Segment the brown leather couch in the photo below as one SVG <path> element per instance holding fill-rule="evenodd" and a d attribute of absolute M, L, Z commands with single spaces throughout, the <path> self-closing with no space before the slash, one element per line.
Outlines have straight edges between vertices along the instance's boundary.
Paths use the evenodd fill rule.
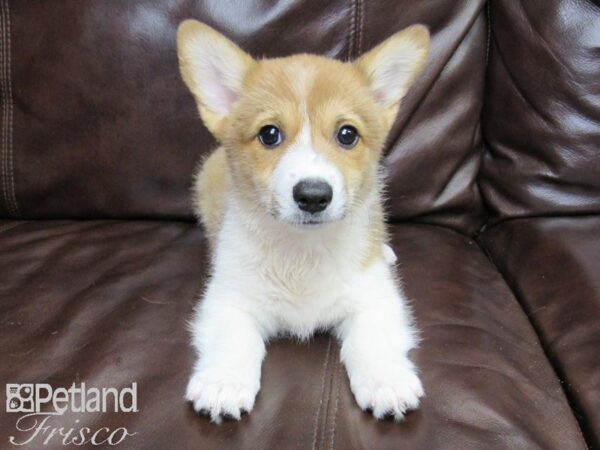
<path fill-rule="evenodd" d="M 67 414 L 52 418 L 52 427 L 127 428 L 131 434 L 119 447 L 138 449 L 341 449 L 444 448 L 577 449 L 600 446 L 600 4 L 589 0 L 431 0 L 227 1 L 205 0 L 0 0 L 1 35 L 0 250 L 0 388 L 7 383 L 48 383 L 55 387 L 84 382 L 90 386 L 125 386 L 137 381 L 139 413 Z M 421 22 L 431 28 L 433 45 L 427 68 L 405 101 L 388 142 L 390 228 L 406 292 L 412 300 L 424 342 L 414 354 L 427 394 L 419 410 L 409 414 L 404 423 L 378 422 L 355 405 L 334 339 L 322 334 L 306 345 L 283 340 L 270 345 L 255 410 L 239 422 L 227 421 L 218 426 L 195 414 L 182 398 L 194 356 L 185 324 L 207 278 L 207 250 L 201 229 L 194 224 L 189 201 L 190 176 L 197 160 L 215 145 L 199 121 L 193 101 L 179 77 L 174 38 L 178 22 L 192 16 L 224 32 L 254 55 L 275 56 L 307 51 L 350 60 L 406 25 Z M 6 398 L 3 394 L 0 416 L 0 448 L 13 448 L 8 437 L 25 438 L 15 427 L 19 414 L 5 412 Z M 64 448 L 55 437 L 43 448 Z M 24 448 L 42 448 L 38 438 Z"/>

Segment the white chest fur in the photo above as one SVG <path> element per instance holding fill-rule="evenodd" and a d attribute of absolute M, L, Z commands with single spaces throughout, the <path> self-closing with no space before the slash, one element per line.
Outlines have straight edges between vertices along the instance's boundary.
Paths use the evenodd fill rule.
<path fill-rule="evenodd" d="M 263 218 L 250 217 L 233 204 L 228 208 L 221 233 L 216 246 L 214 266 L 214 283 L 244 293 L 239 306 L 254 313 L 269 334 L 281 332 L 307 337 L 316 329 L 329 327 L 345 316 L 352 307 L 349 294 L 355 288 L 362 270 L 361 263 L 368 248 L 368 218 L 366 212 L 361 216 L 348 218 L 341 222 L 314 229 L 300 229 Z"/>
<path fill-rule="evenodd" d="M 208 410 L 215 421 L 225 413 L 239 419 L 242 410 L 251 411 L 260 385 L 260 366 L 266 352 L 265 342 L 274 335 L 284 333 L 307 339 L 316 329 L 331 327 L 342 343 L 341 356 L 349 374 L 351 388 L 361 409 L 371 408 L 375 416 L 380 418 L 390 411 L 399 421 L 407 410 L 417 407 L 423 389 L 407 353 L 417 343 L 409 313 L 389 265 L 393 255 L 385 254 L 365 268 L 362 263 L 369 245 L 368 236 L 369 219 L 368 208 L 362 208 L 364 215 L 346 219 L 319 229 L 294 230 L 263 218 L 259 219 L 241 211 L 234 204 L 229 207 L 216 245 L 213 274 L 196 315 L 190 324 L 193 335 L 193 342 L 200 355 L 187 388 L 186 397 L 197 411 Z"/>

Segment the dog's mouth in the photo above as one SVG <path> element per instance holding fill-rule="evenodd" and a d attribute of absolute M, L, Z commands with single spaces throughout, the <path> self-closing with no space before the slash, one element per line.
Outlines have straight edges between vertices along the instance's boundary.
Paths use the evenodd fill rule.
<path fill-rule="evenodd" d="M 278 222 L 286 224 L 300 230 L 310 230 L 324 227 L 330 224 L 340 221 L 346 217 L 346 212 L 344 211 L 340 212 L 332 211 L 328 208 L 327 210 L 313 213 L 304 211 L 294 207 L 295 211 L 291 211 L 287 208 L 283 208 L 278 204 L 272 204 L 269 210 L 269 215 Z"/>
<path fill-rule="evenodd" d="M 272 211 L 271 215 L 275 220 L 279 221 L 300 229 L 313 229 L 321 227 L 333 221 L 329 218 L 321 214 L 319 215 L 296 215 L 292 217 L 286 217 L 277 212 Z"/>
<path fill-rule="evenodd" d="M 298 226 L 301 227 L 312 228 L 321 226 L 329 222 L 321 219 L 310 219 L 308 220 L 304 220 L 298 223 Z"/>
<path fill-rule="evenodd" d="M 313 216 L 304 217 L 300 217 L 296 217 L 289 219 L 282 219 L 287 223 L 297 228 L 304 229 L 311 229 L 321 227 L 332 221 L 322 216 L 313 217 Z"/>
<path fill-rule="evenodd" d="M 330 224 L 337 222 L 345 218 L 344 214 L 340 217 L 332 217 L 327 214 L 311 214 L 309 215 L 305 215 L 297 216 L 291 219 L 280 219 L 295 227 L 295 228 L 309 230 L 325 227 Z"/>

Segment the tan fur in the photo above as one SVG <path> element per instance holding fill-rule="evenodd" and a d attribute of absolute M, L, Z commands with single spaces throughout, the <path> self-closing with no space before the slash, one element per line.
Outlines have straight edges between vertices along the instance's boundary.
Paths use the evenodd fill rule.
<path fill-rule="evenodd" d="M 195 206 L 213 247 L 222 219 L 227 198 L 233 194 L 247 209 L 275 208 L 275 201 L 269 189 L 271 177 L 279 160 L 294 142 L 307 119 L 310 123 L 313 147 L 335 164 L 343 175 L 350 206 L 348 212 L 361 207 L 368 193 L 379 188 L 376 174 L 384 141 L 396 115 L 401 100 L 424 63 L 429 43 L 428 31 L 422 26 L 413 26 L 395 35 L 353 63 L 342 62 L 322 57 L 304 54 L 281 58 L 255 61 L 229 41 L 211 28 L 193 21 L 186 21 L 180 27 L 178 34 L 178 48 L 182 77 L 195 96 L 203 121 L 222 145 L 202 165 L 195 182 Z M 228 85 L 236 97 L 231 110 L 224 114 L 211 107 L 209 95 L 197 73 L 198 67 L 194 45 L 200 37 L 221 48 L 227 58 L 234 59 L 233 66 L 243 73 L 238 77 L 232 76 Z M 377 91 L 381 68 L 396 47 L 409 44 L 421 48 L 404 68 L 411 71 L 405 84 L 390 98 Z M 386 240 L 383 209 L 380 199 L 371 212 L 369 249 L 364 266 L 381 257 L 381 246 Z M 272 150 L 265 149 L 256 138 L 261 127 L 273 123 L 283 130 L 285 139 L 281 146 Z M 361 137 L 357 146 L 350 150 L 340 148 L 334 138 L 336 130 L 343 124 L 350 124 L 358 129 Z"/>
<path fill-rule="evenodd" d="M 375 261 L 383 258 L 382 250 L 382 246 L 388 242 L 388 236 L 385 224 L 385 217 L 382 204 L 379 201 L 371 211 L 371 225 L 369 229 L 369 234 L 368 238 L 369 242 L 367 253 L 365 254 L 361 265 L 365 269 L 371 265 Z"/>
<path fill-rule="evenodd" d="M 205 228 L 211 248 L 214 248 L 214 242 L 221 226 L 222 218 L 225 207 L 226 197 L 231 188 L 231 182 L 226 157 L 225 151 L 222 147 L 218 147 L 199 167 L 195 179 L 193 189 L 193 193 L 194 209 L 199 219 Z"/>

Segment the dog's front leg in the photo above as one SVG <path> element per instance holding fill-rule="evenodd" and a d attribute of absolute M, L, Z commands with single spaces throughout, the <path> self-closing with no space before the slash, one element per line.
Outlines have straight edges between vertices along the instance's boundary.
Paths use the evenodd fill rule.
<path fill-rule="evenodd" d="M 387 263 L 381 262 L 371 266 L 352 289 L 352 299 L 353 311 L 338 327 L 336 331 L 342 343 L 341 356 L 349 376 L 351 389 L 359 406 L 364 410 L 371 410 L 374 416 L 379 419 L 391 414 L 395 420 L 402 420 L 406 411 L 417 407 L 423 390 L 414 365 L 408 358 L 408 351 L 416 345 L 415 333 L 412 327 L 409 310 L 397 287 Z"/>
<path fill-rule="evenodd" d="M 254 318 L 243 307 L 246 302 L 241 294 L 218 287 L 213 284 L 208 289 L 204 299 L 192 323 L 193 344 L 200 355 L 187 386 L 186 399 L 193 403 L 194 410 L 209 415 L 214 422 L 219 422 L 223 416 L 240 419 L 241 413 L 251 411 L 260 386 L 261 363 L 265 355 L 265 343 Z"/>

